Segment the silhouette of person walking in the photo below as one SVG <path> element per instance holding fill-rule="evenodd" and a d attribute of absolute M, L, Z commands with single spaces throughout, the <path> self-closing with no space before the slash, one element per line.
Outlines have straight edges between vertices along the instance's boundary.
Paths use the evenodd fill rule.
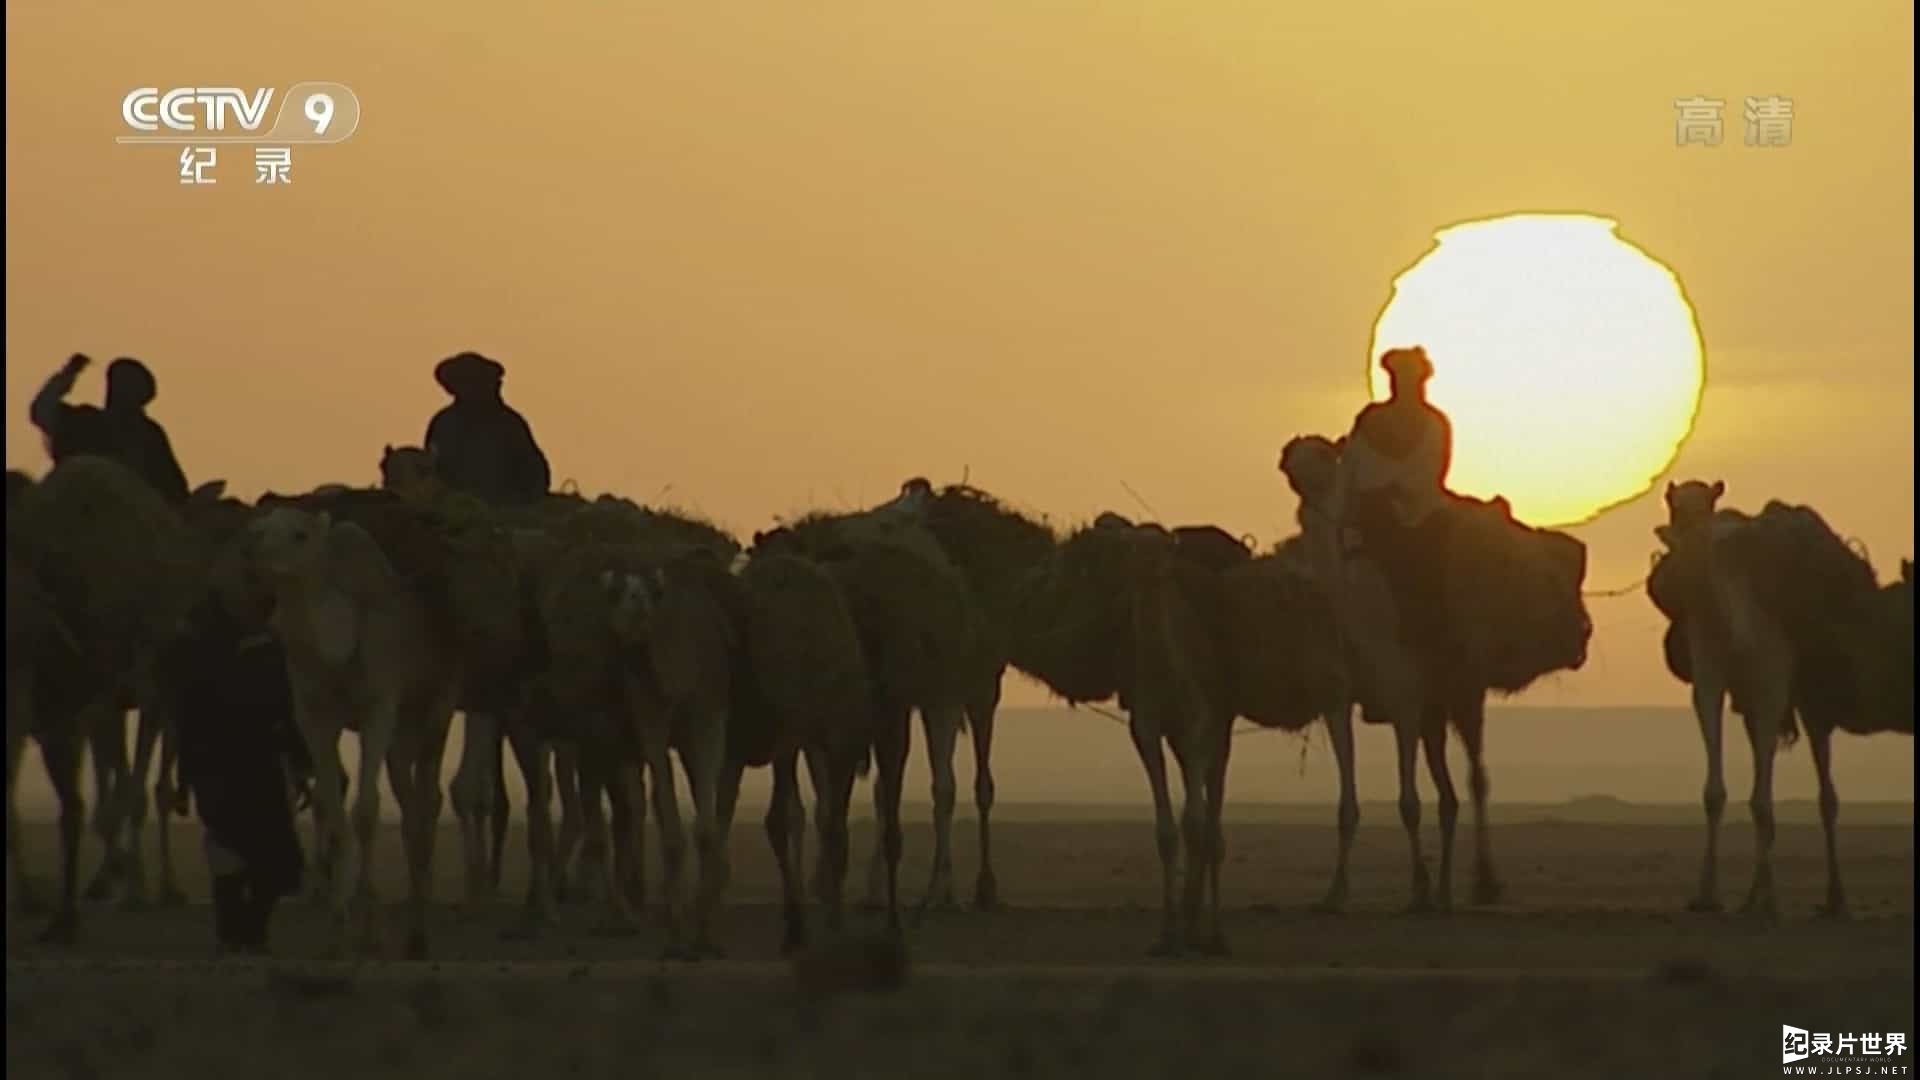
<path fill-rule="evenodd" d="M 1452 429 L 1446 415 L 1428 400 L 1426 390 L 1434 368 L 1422 346 L 1388 350 L 1380 359 L 1391 383 L 1388 401 L 1370 403 L 1360 411 L 1343 446 L 1329 510 L 1342 525 L 1349 553 L 1364 551 L 1379 564 L 1393 587 L 1405 635 L 1423 644 L 1439 644 L 1445 637 L 1446 596 L 1444 592 L 1446 544 L 1451 519 L 1446 481 L 1452 457 Z"/>
<path fill-rule="evenodd" d="M 182 788 L 190 790 L 205 828 L 205 845 L 212 882 L 215 931 L 223 950 L 265 952 L 271 915 L 279 899 L 299 888 L 303 857 L 287 795 L 286 778 L 311 763 L 295 726 L 292 695 L 283 649 L 269 633 L 254 633 L 211 595 L 196 608 L 187 632 L 175 640 L 164 657 L 163 677 L 173 696 Z"/>
<path fill-rule="evenodd" d="M 504 366 L 479 354 L 465 351 L 436 365 L 435 380 L 455 399 L 432 418 L 425 435 L 425 447 L 434 457 L 439 478 L 449 487 L 498 506 L 534 502 L 548 493 L 551 481 L 550 466 L 525 419 L 501 399 Z"/>
<path fill-rule="evenodd" d="M 145 412 L 157 393 L 157 383 L 151 371 L 138 360 L 122 357 L 108 365 L 104 408 L 66 403 L 78 377 L 92 362 L 85 354 L 74 354 L 43 386 L 31 403 L 29 417 L 46 438 L 49 454 L 55 465 L 75 455 L 92 455 L 113 458 L 147 480 L 165 499 L 176 504 L 185 503 L 189 494 L 187 482 L 163 427 Z"/>

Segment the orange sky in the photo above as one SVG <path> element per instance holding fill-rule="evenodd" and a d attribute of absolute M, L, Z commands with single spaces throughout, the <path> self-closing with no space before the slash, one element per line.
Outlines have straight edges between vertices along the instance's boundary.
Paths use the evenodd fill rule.
<path fill-rule="evenodd" d="M 1812 501 L 1886 571 L 1913 549 L 1912 8 L 1898 3 L 1625 2 L 1576 15 L 1509 0 L 1378 13 L 1366 5 L 933 3 L 864 5 L 204 3 L 191 19 L 166 6 L 42 1 L 7 5 L 7 464 L 43 467 L 25 400 L 70 351 L 143 357 L 162 380 L 156 407 L 192 479 L 225 478 L 242 493 L 372 479 L 382 442 L 415 442 L 442 399 L 429 371 L 439 357 L 474 347 L 508 364 L 507 396 L 529 416 L 561 479 L 697 508 L 745 532 L 784 512 L 884 498 L 908 474 L 973 481 L 1062 521 L 1137 507 L 1127 484 L 1168 521 L 1214 521 L 1269 541 L 1291 530 L 1292 506 L 1272 462 L 1290 434 L 1343 428 L 1366 395 L 1363 364 L 1375 313 L 1439 225 L 1522 209 L 1601 213 L 1684 278 L 1709 351 L 1709 390 L 1677 474 L 1725 478 L 1735 502 Z M 118 146 L 120 97 L 137 85 L 286 85 L 336 79 L 356 89 L 365 117 L 348 144 L 295 149 L 292 187 L 255 188 L 245 157 L 230 153 L 211 189 L 178 186 L 172 148 Z M 1685 698 L 1659 665 L 1656 612 L 1641 595 L 1597 601 L 1593 662 L 1526 695 L 1535 704 L 1679 703 Z M 1660 502 L 1650 495 L 1584 527 L 1597 588 L 1643 576 Z M 1793 146 L 1769 151 L 1741 146 L 1740 97 L 1794 97 Z M 1726 144 L 1676 149 L 1672 100 L 1695 93 L 1729 99 Z"/>

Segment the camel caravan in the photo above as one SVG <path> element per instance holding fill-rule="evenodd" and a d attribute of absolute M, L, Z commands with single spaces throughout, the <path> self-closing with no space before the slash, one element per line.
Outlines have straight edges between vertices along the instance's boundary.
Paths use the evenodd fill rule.
<path fill-rule="evenodd" d="M 539 935 L 573 888 L 589 886 L 609 932 L 632 931 L 652 906 L 678 959 L 719 955 L 716 918 L 730 879 L 727 842 L 746 768 L 773 770 L 766 833 L 782 881 L 784 947 L 809 942 L 809 894 L 831 930 L 846 920 L 850 808 L 857 779 L 871 778 L 878 830 L 868 886 L 893 932 L 902 930 L 900 807 L 915 713 L 923 732 L 933 791 L 933 870 L 918 909 L 959 906 L 952 846 L 958 738 L 973 739 L 979 839 L 972 905 L 999 904 L 990 840 L 994 717 L 1009 668 L 1071 703 L 1113 702 L 1124 712 L 1151 791 L 1164 894 L 1155 955 L 1227 952 L 1221 917 L 1222 819 L 1235 722 L 1297 732 L 1324 723 L 1339 772 L 1336 856 L 1321 908 L 1341 910 L 1357 821 L 1354 720 L 1392 727 L 1414 910 L 1451 907 L 1457 797 L 1444 754 L 1450 732 L 1465 745 L 1475 815 L 1473 901 L 1500 899 L 1487 822 L 1486 700 L 1584 664 L 1592 628 L 1582 597 L 1588 555 L 1580 540 L 1515 520 L 1508 505 L 1443 490 L 1449 433 L 1412 410 L 1372 405 L 1347 439 L 1294 438 L 1278 463 L 1298 502 L 1299 534 L 1263 552 L 1219 527 L 1135 522 L 1112 512 L 1064 531 L 976 488 L 910 479 L 893 499 L 861 511 L 812 514 L 739 539 L 707 520 L 618 497 L 555 494 L 538 448 L 511 464 L 520 498 L 493 497 L 460 463 L 480 438 L 456 385 L 498 405 L 499 364 L 463 353 L 438 372 L 456 398 L 421 447 L 386 448 L 376 485 L 236 500 L 216 482 L 171 499 L 108 451 L 67 453 L 40 479 L 9 472 L 7 500 L 8 870 L 10 912 L 46 904 L 21 863 L 13 784 L 27 739 L 36 742 L 59 803 L 60 878 L 44 940 L 74 942 L 78 928 L 83 749 L 93 748 L 103 871 L 88 893 L 179 903 L 169 847 L 152 897 L 139 858 L 150 771 L 156 818 L 186 813 L 187 789 L 207 822 L 223 942 L 264 947 L 264 911 L 302 875 L 332 911 L 341 950 L 373 950 L 379 937 L 372 862 L 383 766 L 398 805 L 407 871 L 406 955 L 426 957 L 443 760 L 453 715 L 464 715 L 465 749 L 451 793 L 469 902 L 497 894 L 506 813 L 502 758 L 510 751 L 527 785 L 528 890 L 507 934 Z M 1647 591 L 1673 622 L 1667 653 L 1675 675 L 1691 684 L 1709 750 L 1707 862 L 1699 906 L 1713 903 L 1722 698 L 1745 717 L 1758 753 L 1753 807 L 1761 850 L 1752 903 L 1771 906 L 1771 748 L 1804 725 L 1819 768 L 1834 912 L 1842 910 L 1828 753 L 1832 730 L 1912 732 L 1912 565 L 1889 587 L 1809 509 L 1772 504 L 1753 518 L 1716 508 L 1719 486 L 1670 486 L 1662 558 Z M 303 803 L 314 821 L 305 872 L 264 874 L 257 852 L 299 847 L 222 821 L 262 818 L 287 822 Z M 1422 851 L 1417 773 L 1423 755 L 1439 801 L 1438 875 Z M 662 876 L 650 896 L 644 833 L 650 807 Z M 808 867 L 802 764 L 811 790 L 816 861 Z M 359 736 L 358 772 L 339 765 L 344 731 Z M 1388 355 L 1396 374 L 1425 372 L 1425 356 Z M 1184 804 L 1175 817 L 1165 749 L 1180 775 Z M 125 755 L 128 713 L 138 714 L 134 757 Z M 683 824 L 675 758 L 693 809 Z"/>

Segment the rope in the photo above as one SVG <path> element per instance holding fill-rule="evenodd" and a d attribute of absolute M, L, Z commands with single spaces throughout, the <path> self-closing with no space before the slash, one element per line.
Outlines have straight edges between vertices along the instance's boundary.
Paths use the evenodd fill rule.
<path fill-rule="evenodd" d="M 1123 726 L 1130 726 L 1129 718 L 1099 705 L 1088 703 L 1071 703 L 1068 708 L 1073 711 L 1087 711 Z M 1252 724 L 1240 724 L 1231 733 L 1232 738 L 1244 735 L 1268 733 L 1285 730 L 1280 728 L 1270 728 Z"/>
<path fill-rule="evenodd" d="M 1583 590 L 1581 594 L 1583 598 L 1614 598 L 1642 591 L 1649 578 L 1644 577 L 1631 584 L 1620 588 L 1601 590 Z"/>

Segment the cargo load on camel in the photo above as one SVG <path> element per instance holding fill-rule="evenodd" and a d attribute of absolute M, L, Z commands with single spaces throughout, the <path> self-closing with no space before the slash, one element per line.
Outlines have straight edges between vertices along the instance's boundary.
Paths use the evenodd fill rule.
<path fill-rule="evenodd" d="M 1869 561 L 1838 536 L 1813 508 L 1771 501 L 1745 525 L 1715 527 L 1712 554 L 1715 563 L 1741 576 L 1761 610 L 1777 622 L 1798 653 L 1813 654 L 1846 648 L 1846 617 L 1878 591 L 1877 579 Z"/>
<path fill-rule="evenodd" d="M 1261 726 L 1299 731 L 1332 708 L 1343 707 L 1352 694 L 1338 621 L 1328 595 L 1302 564 L 1278 553 L 1252 558 L 1224 573 L 1225 623 L 1222 629 L 1233 673 L 1233 701 L 1236 713 Z"/>
<path fill-rule="evenodd" d="M 1777 625 L 1793 650 L 1795 706 L 1816 709 L 1846 725 L 1850 721 L 1880 727 L 1882 715 L 1912 731 L 1912 628 L 1910 583 L 1880 586 L 1870 562 L 1810 508 L 1772 500 L 1747 523 L 1715 528 L 1711 555 L 1715 571 L 1739 580 L 1760 612 Z"/>
<path fill-rule="evenodd" d="M 1133 546 L 1141 541 L 1130 521 L 1108 513 L 1092 524 L 1069 533 L 1024 593 L 1015 618 L 1011 659 L 1016 668 L 1038 680 L 1071 705 L 1118 697 L 1124 703 L 1129 697 L 1134 666 L 1129 598 L 1126 589 Z"/>
<path fill-rule="evenodd" d="M 1347 699 L 1346 666 L 1330 600 L 1303 562 L 1278 554 L 1255 556 L 1244 542 L 1213 526 L 1190 526 L 1167 530 L 1155 525 L 1137 525 L 1116 514 L 1103 514 L 1098 522 L 1067 536 L 1047 573 L 1040 574 L 1017 624 L 1015 664 L 1072 703 L 1115 698 L 1127 709 L 1140 657 L 1132 610 L 1139 573 L 1158 562 L 1144 557 L 1149 547 L 1172 541 L 1171 560 L 1164 564 L 1184 605 L 1206 629 L 1204 652 L 1223 661 L 1214 669 L 1226 682 L 1209 688 L 1236 714 L 1263 726 L 1299 730 Z"/>
<path fill-rule="evenodd" d="M 482 671 L 515 661 L 526 645 L 520 562 L 511 532 L 493 520 L 484 505 L 457 500 L 413 501 L 383 490 L 333 488 L 293 497 L 266 494 L 258 503 L 262 509 L 289 504 L 309 512 L 326 512 L 333 521 L 352 523 L 365 530 L 378 545 L 397 575 L 413 587 L 432 618 L 451 639 L 468 669 Z"/>
<path fill-rule="evenodd" d="M 1451 641 L 1466 669 L 1491 690 L 1514 694 L 1554 671 L 1575 670 L 1584 664 L 1592 627 L 1581 594 L 1587 566 L 1586 545 L 1565 533 L 1532 527 L 1514 519 L 1504 498 L 1488 501 L 1454 496 L 1445 512 L 1452 515 L 1446 544 L 1445 597 Z"/>
<path fill-rule="evenodd" d="M 856 514 L 813 514 L 762 536 L 758 545 L 770 552 L 793 551 L 813 559 L 838 581 L 857 626 L 862 650 L 875 691 L 886 700 L 917 704 L 958 703 L 968 689 L 967 677 L 984 665 L 985 626 L 962 575 L 935 538 L 913 517 L 886 508 Z"/>

